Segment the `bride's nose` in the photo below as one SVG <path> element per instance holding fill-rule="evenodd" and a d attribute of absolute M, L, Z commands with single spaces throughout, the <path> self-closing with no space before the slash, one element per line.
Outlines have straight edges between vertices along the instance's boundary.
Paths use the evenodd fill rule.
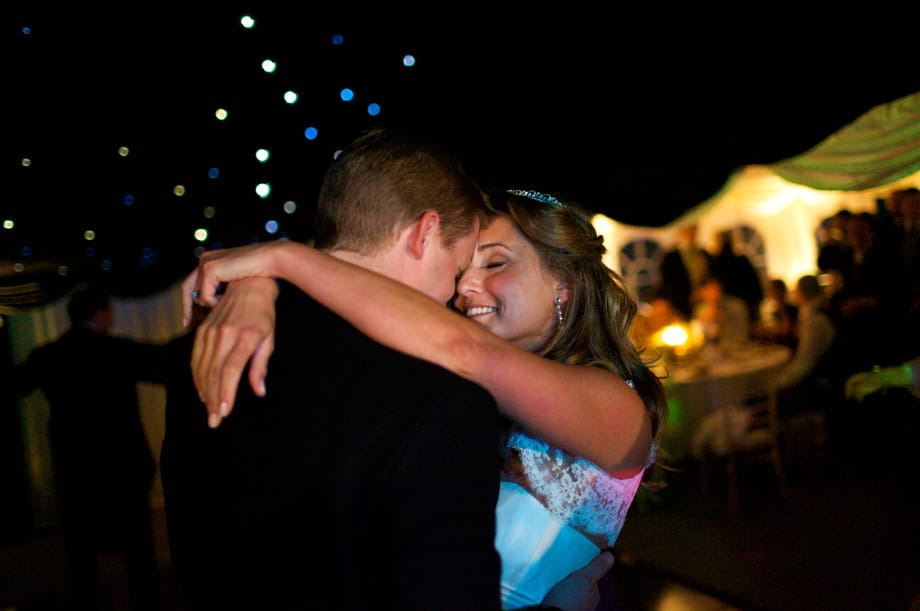
<path fill-rule="evenodd" d="M 481 290 L 481 274 L 471 267 L 463 272 L 457 283 L 456 289 L 459 296 L 466 296 Z"/>

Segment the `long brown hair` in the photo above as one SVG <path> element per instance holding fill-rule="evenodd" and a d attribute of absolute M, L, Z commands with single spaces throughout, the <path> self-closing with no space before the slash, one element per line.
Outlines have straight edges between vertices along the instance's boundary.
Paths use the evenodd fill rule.
<path fill-rule="evenodd" d="M 564 279 L 569 291 L 569 298 L 564 307 L 564 319 L 547 343 L 539 352 L 544 357 L 571 364 L 602 367 L 631 382 L 644 402 L 652 420 L 653 434 L 657 435 L 666 412 L 666 400 L 661 382 L 651 369 L 627 334 L 638 306 L 620 276 L 602 262 L 606 250 L 602 237 L 597 234 L 586 211 L 573 202 L 562 202 L 554 197 L 532 192 L 513 191 L 489 192 L 490 204 L 497 214 L 507 215 L 538 252 L 543 264 L 554 276 Z"/>

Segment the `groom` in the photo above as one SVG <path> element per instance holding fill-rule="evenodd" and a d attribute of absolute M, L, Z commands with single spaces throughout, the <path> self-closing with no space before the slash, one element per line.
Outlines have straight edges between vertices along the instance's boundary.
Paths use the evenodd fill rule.
<path fill-rule="evenodd" d="M 232 416 L 216 429 L 209 428 L 190 377 L 188 353 L 177 356 L 168 395 L 162 470 L 172 557 L 183 592 L 195 609 L 499 609 L 499 560 L 492 543 L 500 466 L 500 424 L 494 402 L 484 390 L 442 369 L 380 346 L 291 286 L 282 284 L 277 301 L 277 335 L 264 399 L 241 387 Z M 317 245 L 401 281 L 445 304 L 453 295 L 455 275 L 471 261 L 484 201 L 478 188 L 453 159 L 430 144 L 384 131 L 373 131 L 355 141 L 327 172 L 318 201 Z"/>

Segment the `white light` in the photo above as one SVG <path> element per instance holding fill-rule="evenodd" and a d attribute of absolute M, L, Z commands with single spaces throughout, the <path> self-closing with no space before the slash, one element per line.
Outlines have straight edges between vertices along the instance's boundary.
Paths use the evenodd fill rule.
<path fill-rule="evenodd" d="M 270 156 L 270 152 L 266 149 L 262 148 L 257 150 L 255 154 L 257 160 L 263 163 L 268 160 Z"/>
<path fill-rule="evenodd" d="M 255 190 L 257 194 L 262 198 L 266 198 L 270 194 L 271 188 L 270 184 L 266 183 L 261 183 L 256 186 Z"/>
<path fill-rule="evenodd" d="M 200 228 L 195 230 L 194 235 L 195 239 L 201 242 L 205 241 L 208 236 L 208 232 L 205 228 Z"/>
<path fill-rule="evenodd" d="M 284 93 L 284 98 L 285 102 L 289 104 L 293 104 L 297 102 L 298 98 L 298 94 L 291 90 Z"/>
<path fill-rule="evenodd" d="M 662 330 L 661 338 L 666 345 L 673 346 L 680 346 L 686 343 L 688 339 L 688 334 L 686 330 L 680 326 L 675 325 L 669 326 Z"/>
<path fill-rule="evenodd" d="M 5 219 L 2 224 L 3 228 L 9 230 L 13 229 L 15 224 L 13 220 L 11 219 Z"/>
<path fill-rule="evenodd" d="M 248 15 L 241 16 L 240 22 L 243 27 L 247 29 L 252 29 L 255 24 L 255 19 Z"/>
<path fill-rule="evenodd" d="M 276 62 L 270 59 L 265 59 L 261 65 L 263 70 L 267 73 L 272 73 L 276 70 L 277 66 Z"/>
<path fill-rule="evenodd" d="M 222 121 L 226 119 L 228 115 L 228 111 L 224 109 L 220 108 L 215 111 L 215 115 L 218 120 Z"/>
<path fill-rule="evenodd" d="M 296 210 L 297 206 L 294 201 L 286 201 L 283 205 L 283 209 L 285 213 L 289 214 L 293 214 Z"/>

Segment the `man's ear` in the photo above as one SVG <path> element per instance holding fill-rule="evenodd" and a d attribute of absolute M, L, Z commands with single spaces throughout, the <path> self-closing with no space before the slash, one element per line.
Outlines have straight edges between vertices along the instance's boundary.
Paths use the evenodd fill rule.
<path fill-rule="evenodd" d="M 434 210 L 427 210 L 415 221 L 410 226 L 410 230 L 407 243 L 407 247 L 410 255 L 415 258 L 420 259 L 423 257 L 426 247 L 430 246 L 432 240 L 439 239 L 437 229 L 440 221 L 439 214 Z"/>

